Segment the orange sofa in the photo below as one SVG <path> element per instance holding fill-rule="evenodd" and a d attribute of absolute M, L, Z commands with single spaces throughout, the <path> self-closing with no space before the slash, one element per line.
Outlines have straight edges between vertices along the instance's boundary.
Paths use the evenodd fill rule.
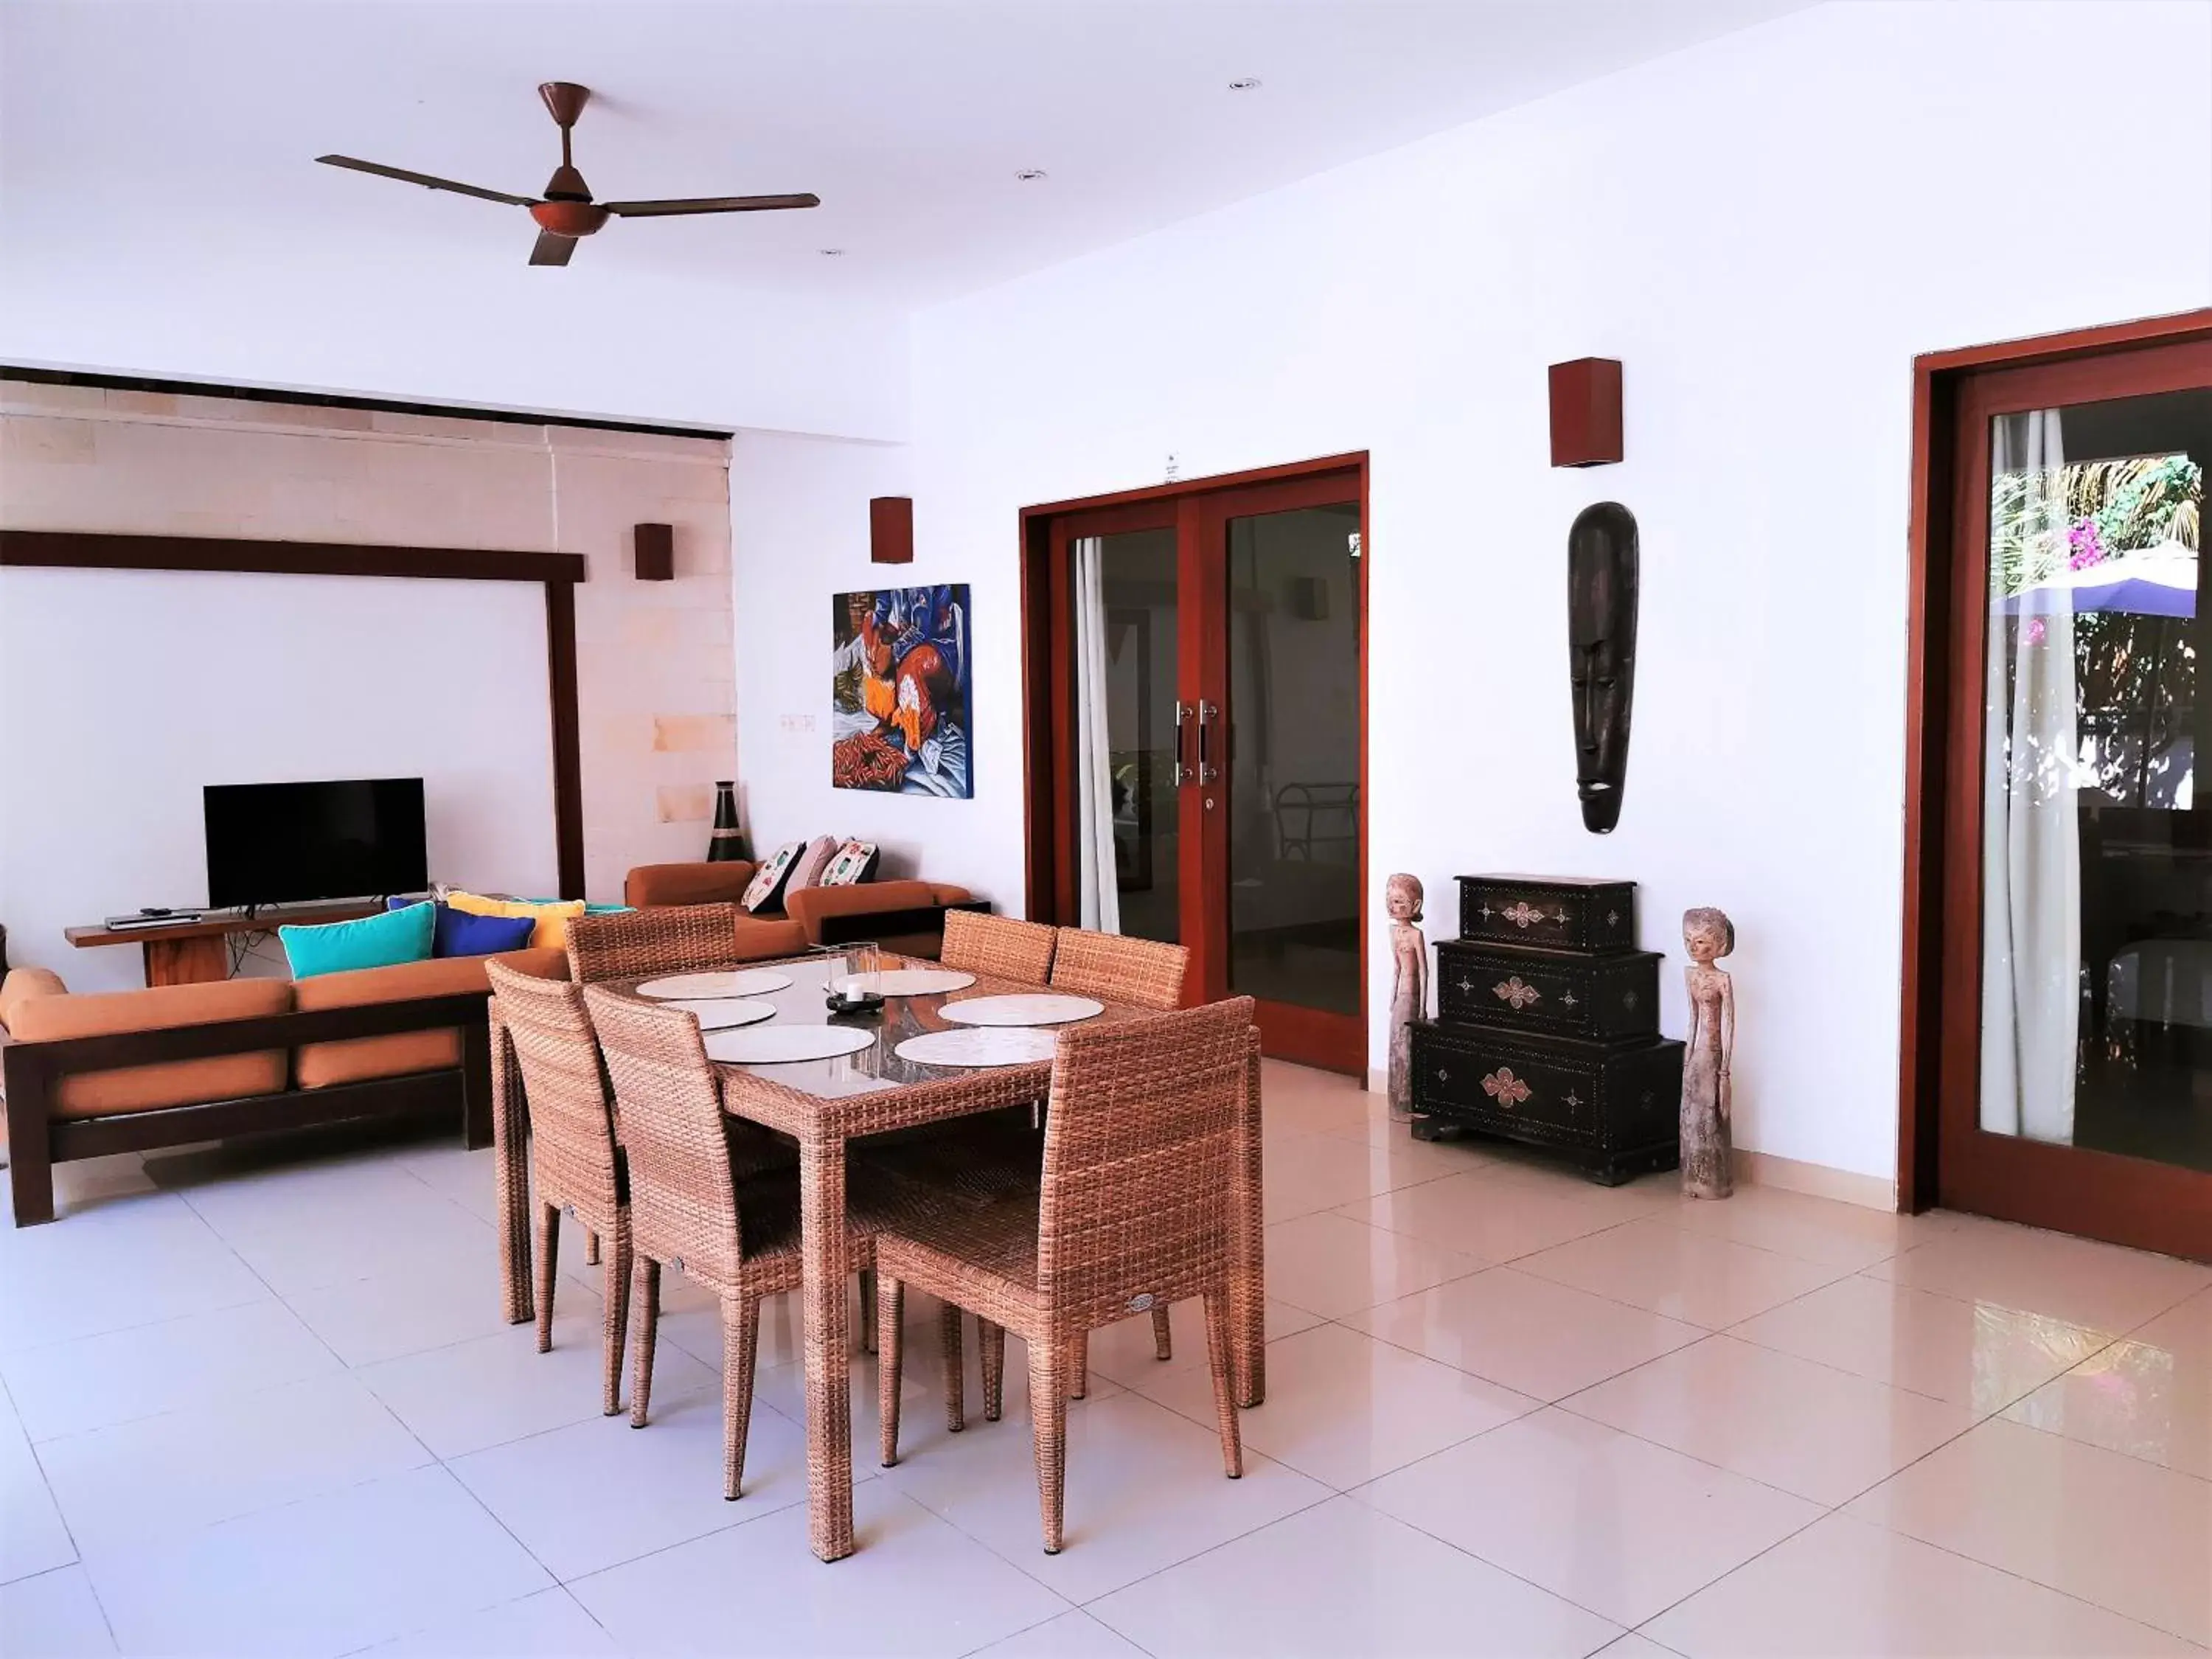
<path fill-rule="evenodd" d="M 917 880 L 894 880 L 842 886 L 808 888 L 787 895 L 782 913 L 740 914 L 738 927 L 747 956 L 773 954 L 754 951 L 749 932 L 755 928 L 784 927 L 798 940 L 793 950 L 866 941 L 905 954 L 935 958 L 941 948 L 944 912 L 951 908 L 988 910 L 991 906 L 959 885 Z M 624 902 L 636 908 L 727 902 L 738 903 L 757 866 L 753 861 L 735 860 L 655 865 L 635 867 L 625 877 Z"/>
<path fill-rule="evenodd" d="M 43 969 L 15 969 L 0 984 L 0 1085 L 4 1096 L 14 1218 L 18 1226 L 53 1218 L 51 1167 L 54 1162 L 362 1119 L 460 1115 L 465 1146 L 487 1145 L 492 1124 L 485 957 L 453 957 L 289 981 L 253 978 L 93 994 L 71 994 L 58 976 Z M 536 948 L 491 958 L 545 978 L 566 978 L 568 963 L 562 951 Z"/>

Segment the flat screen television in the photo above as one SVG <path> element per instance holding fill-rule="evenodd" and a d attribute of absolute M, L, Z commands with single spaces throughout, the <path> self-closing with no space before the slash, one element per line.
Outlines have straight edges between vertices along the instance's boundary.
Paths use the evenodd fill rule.
<path fill-rule="evenodd" d="M 422 781 L 417 778 L 209 786 L 203 790 L 210 907 L 226 908 L 418 892 L 428 887 Z"/>

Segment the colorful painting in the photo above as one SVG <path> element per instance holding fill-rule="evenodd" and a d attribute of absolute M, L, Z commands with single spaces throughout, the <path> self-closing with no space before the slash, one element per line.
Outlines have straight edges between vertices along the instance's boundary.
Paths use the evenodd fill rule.
<path fill-rule="evenodd" d="M 969 730 L 971 693 L 969 587 L 963 584 L 888 589 L 839 594 L 833 597 L 832 772 L 834 787 L 964 799 L 972 798 Z"/>

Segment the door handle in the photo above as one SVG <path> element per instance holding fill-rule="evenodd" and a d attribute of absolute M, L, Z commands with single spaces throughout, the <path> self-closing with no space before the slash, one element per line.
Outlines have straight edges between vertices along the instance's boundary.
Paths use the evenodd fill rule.
<path fill-rule="evenodd" d="M 1202 700 L 1197 703 L 1197 744 L 1198 752 L 1197 781 L 1202 787 L 1213 782 L 1218 776 L 1218 770 L 1208 763 L 1208 734 L 1212 722 L 1218 718 L 1219 711 L 1217 706 Z"/>
<path fill-rule="evenodd" d="M 1175 760 L 1173 769 L 1173 786 L 1178 787 L 1193 780 L 1196 775 L 1184 763 L 1186 717 L 1188 711 L 1188 706 L 1178 699 L 1174 705 L 1174 720 L 1176 731 Z"/>

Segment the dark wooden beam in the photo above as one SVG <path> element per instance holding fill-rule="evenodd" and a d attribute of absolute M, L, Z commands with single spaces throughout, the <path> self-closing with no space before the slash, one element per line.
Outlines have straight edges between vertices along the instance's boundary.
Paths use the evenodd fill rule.
<path fill-rule="evenodd" d="M 561 898 L 579 899 L 585 897 L 584 836 L 580 777 L 580 746 L 574 585 L 549 581 L 545 585 L 549 692 L 556 815 L 556 854 Z"/>
<path fill-rule="evenodd" d="M 492 550 L 0 529 L 0 566 L 501 580 L 573 583 L 586 580 L 586 561 L 582 555 Z"/>

